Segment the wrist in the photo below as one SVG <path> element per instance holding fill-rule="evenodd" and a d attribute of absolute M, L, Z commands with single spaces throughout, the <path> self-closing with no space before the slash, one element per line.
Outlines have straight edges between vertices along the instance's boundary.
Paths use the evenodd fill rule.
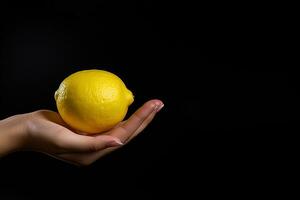
<path fill-rule="evenodd" d="M 0 121 L 0 157 L 13 152 L 16 151 L 20 150 L 24 148 L 26 144 L 28 132 L 26 126 L 27 128 L 27 119 L 26 114 L 20 114 L 22 115 L 17 115 L 4 119 Z"/>

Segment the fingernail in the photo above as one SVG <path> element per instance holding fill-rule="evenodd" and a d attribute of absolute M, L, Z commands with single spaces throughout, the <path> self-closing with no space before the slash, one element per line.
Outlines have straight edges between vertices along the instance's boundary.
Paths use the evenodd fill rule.
<path fill-rule="evenodd" d="M 159 105 L 155 107 L 155 111 L 158 112 L 164 107 L 164 104 L 160 104 L 162 105 Z"/>
<path fill-rule="evenodd" d="M 115 140 L 110 143 L 110 146 L 114 147 L 117 146 L 122 146 L 123 144 L 121 141 L 116 139 L 117 140 Z"/>

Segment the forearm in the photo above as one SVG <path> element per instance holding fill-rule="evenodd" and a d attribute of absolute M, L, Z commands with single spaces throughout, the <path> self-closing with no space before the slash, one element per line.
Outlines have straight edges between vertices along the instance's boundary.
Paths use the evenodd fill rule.
<path fill-rule="evenodd" d="M 25 121 L 24 115 L 17 115 L 5 119 L 0 121 L 0 157 L 2 157 L 8 154 L 21 149 L 23 147 L 24 143 L 24 139 L 26 134 Z"/>

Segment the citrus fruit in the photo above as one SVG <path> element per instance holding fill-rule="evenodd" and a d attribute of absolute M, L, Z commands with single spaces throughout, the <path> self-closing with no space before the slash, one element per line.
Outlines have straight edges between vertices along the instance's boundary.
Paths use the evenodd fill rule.
<path fill-rule="evenodd" d="M 56 104 L 58 111 L 64 121 L 72 128 L 86 134 L 94 134 L 103 132 L 110 129 L 123 120 L 126 115 L 129 106 L 134 101 L 132 93 L 118 76 L 110 72 L 102 70 L 93 69 L 91 70 L 87 70 L 79 71 L 70 75 L 62 81 L 54 96 L 55 96 Z"/>

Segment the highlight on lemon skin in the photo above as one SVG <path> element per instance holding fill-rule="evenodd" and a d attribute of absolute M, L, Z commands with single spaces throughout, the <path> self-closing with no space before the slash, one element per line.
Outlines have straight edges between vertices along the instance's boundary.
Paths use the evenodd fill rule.
<path fill-rule="evenodd" d="M 71 127 L 86 134 L 97 134 L 108 130 L 112 128 L 124 119 L 127 113 L 129 106 L 133 103 L 134 99 L 132 92 L 128 89 L 123 81 L 116 75 L 110 72 L 102 70 L 93 69 L 91 70 L 84 70 L 72 74 L 63 80 L 54 95 L 58 111 L 65 122 Z"/>

